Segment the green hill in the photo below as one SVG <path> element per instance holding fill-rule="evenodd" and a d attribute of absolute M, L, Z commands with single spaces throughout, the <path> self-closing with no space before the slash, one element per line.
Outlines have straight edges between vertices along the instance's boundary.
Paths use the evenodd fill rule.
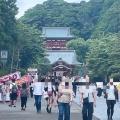
<path fill-rule="evenodd" d="M 72 31 L 72 35 L 73 33 L 75 36 L 84 38 L 86 40 L 92 37 L 93 38 L 97 38 L 95 37 L 102 33 L 106 34 L 110 32 L 113 33 L 117 33 L 120 29 L 120 0 L 90 0 L 90 2 L 85 2 L 83 1 L 79 3 L 68 3 L 62 0 L 47 0 L 49 1 L 42 3 L 44 4 L 39 4 L 32 8 L 26 11 L 24 16 L 19 19 L 22 21 L 22 22 L 31 26 L 35 26 L 37 29 L 42 30 L 42 27 L 58 27 L 56 26 L 65 27 L 70 27 Z"/>

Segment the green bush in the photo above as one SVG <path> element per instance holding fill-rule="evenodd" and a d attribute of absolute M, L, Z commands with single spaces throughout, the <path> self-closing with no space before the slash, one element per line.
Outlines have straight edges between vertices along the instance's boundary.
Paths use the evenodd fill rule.
<path fill-rule="evenodd" d="M 8 73 L 9 75 L 9 69 L 7 68 L 2 68 L 4 69 L 0 69 L 0 77 L 3 76 L 7 75 Z"/>
<path fill-rule="evenodd" d="M 20 69 L 21 75 L 22 76 L 27 75 L 27 73 L 26 69 Z"/>

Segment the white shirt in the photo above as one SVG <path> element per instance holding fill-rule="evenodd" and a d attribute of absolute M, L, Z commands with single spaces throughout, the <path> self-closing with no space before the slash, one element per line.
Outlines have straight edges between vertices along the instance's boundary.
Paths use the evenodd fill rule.
<path fill-rule="evenodd" d="M 44 91 L 44 84 L 41 82 L 35 82 L 33 85 L 34 90 L 33 93 L 35 95 L 42 95 L 42 94 Z"/>
<path fill-rule="evenodd" d="M 83 98 L 87 98 L 88 96 L 89 102 L 94 102 L 94 94 L 96 94 L 97 93 L 96 88 L 97 87 L 93 85 L 89 85 L 89 88 L 87 89 L 80 90 L 80 93 L 83 93 Z"/>
<path fill-rule="evenodd" d="M 106 89 L 107 96 L 107 100 L 115 100 L 114 87 L 114 85 L 109 85 L 109 89 Z"/>

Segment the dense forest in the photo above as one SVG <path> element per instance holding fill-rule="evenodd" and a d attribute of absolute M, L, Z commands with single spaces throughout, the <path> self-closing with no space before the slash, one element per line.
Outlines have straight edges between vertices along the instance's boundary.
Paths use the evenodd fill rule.
<path fill-rule="evenodd" d="M 110 33 L 108 32 L 114 33 L 118 32 L 120 29 L 120 5 L 120 1 L 118 0 L 90 0 L 90 2 L 87 2 L 87 3 L 83 1 L 79 3 L 68 3 L 62 0 L 47 0 L 49 1 L 42 3 L 44 4 L 37 5 L 33 8 L 28 10 L 23 17 L 20 18 L 20 19 L 23 23 L 28 25 L 31 26 L 35 26 L 37 29 L 42 30 L 42 27 L 50 27 L 54 26 L 65 27 L 70 27 L 73 35 L 77 36 L 75 37 L 80 37 L 85 39 L 86 40 L 92 37 L 93 38 L 95 38 L 104 33 L 105 34 Z"/>
<path fill-rule="evenodd" d="M 18 12 L 18 8 L 16 6 L 16 0 L 0 0 L 0 50 L 8 50 L 9 55 L 7 64 L 4 67 L 1 62 L 0 76 L 19 69 L 24 73 L 28 66 L 34 66 L 38 67 L 42 60 L 43 62 L 44 52 L 45 48 L 42 45 L 43 40 L 39 38 L 43 27 L 70 27 L 71 31 L 71 34 L 75 36 L 75 39 L 68 42 L 67 45 L 67 49 L 76 50 L 77 56 L 78 61 L 85 64 L 85 72 L 94 78 L 99 79 L 106 79 L 110 77 L 114 78 L 116 80 L 120 80 L 120 0 L 91 0 L 88 2 L 83 1 L 79 3 L 68 3 L 63 0 L 48 0 L 42 4 L 38 4 L 34 7 L 26 11 L 24 15 L 20 18 L 16 20 L 15 16 Z M 76 69 L 81 69 L 80 67 Z"/>

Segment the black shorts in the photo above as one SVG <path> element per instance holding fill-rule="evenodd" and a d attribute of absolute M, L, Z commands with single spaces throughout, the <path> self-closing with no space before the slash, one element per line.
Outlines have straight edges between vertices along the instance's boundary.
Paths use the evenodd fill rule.
<path fill-rule="evenodd" d="M 11 93 L 10 96 L 10 100 L 17 100 L 17 93 Z"/>

